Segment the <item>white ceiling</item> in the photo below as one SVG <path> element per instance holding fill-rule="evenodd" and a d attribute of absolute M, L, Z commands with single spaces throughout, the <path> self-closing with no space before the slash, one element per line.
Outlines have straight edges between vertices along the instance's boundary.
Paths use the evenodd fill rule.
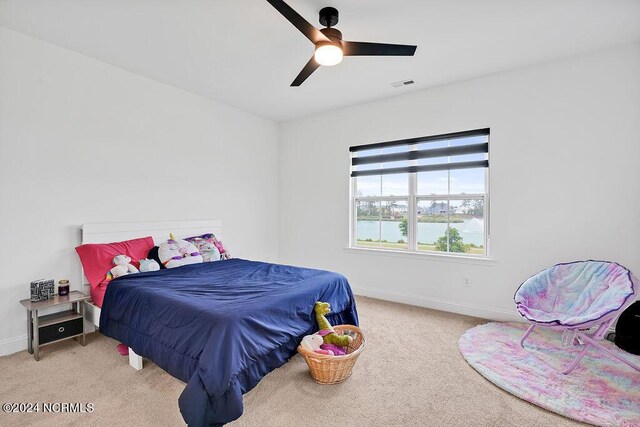
<path fill-rule="evenodd" d="M 466 79 L 477 76 L 640 40 L 640 0 L 289 0 L 289 4 L 314 25 L 319 26 L 317 12 L 323 6 L 335 6 L 340 12 L 339 28 L 347 40 L 418 44 L 416 57 L 349 57 L 338 66 L 321 68 L 297 89 L 288 86 L 313 53 L 313 45 L 264 0 L 0 0 L 0 25 L 84 54 L 121 68 L 275 120 L 283 120 Z M 415 79 L 415 85 L 398 89 L 390 88 L 389 83 L 407 78 Z"/>

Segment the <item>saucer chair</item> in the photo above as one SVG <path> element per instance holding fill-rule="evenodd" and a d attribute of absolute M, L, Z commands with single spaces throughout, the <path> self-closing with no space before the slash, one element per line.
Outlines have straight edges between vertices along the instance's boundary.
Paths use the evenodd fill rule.
<path fill-rule="evenodd" d="M 600 344 L 607 331 L 624 309 L 634 302 L 638 291 L 639 283 L 629 270 L 619 264 L 611 262 L 588 260 L 557 264 L 531 277 L 520 286 L 516 292 L 514 298 L 519 313 L 532 323 L 522 338 L 520 344 L 524 348 L 524 342 L 536 327 L 544 327 L 563 332 L 563 342 L 565 336 L 570 336 L 572 345 L 577 340 L 583 347 L 581 352 L 565 369 L 560 370 L 564 374 L 570 374 L 591 347 L 597 349 L 639 371 L 640 367 L 635 365 Z M 595 331 L 590 334 L 588 330 L 595 327 Z"/>

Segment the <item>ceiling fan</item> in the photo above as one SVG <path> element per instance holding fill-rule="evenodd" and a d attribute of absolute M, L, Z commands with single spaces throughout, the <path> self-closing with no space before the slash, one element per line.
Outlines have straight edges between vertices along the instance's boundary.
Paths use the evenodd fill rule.
<path fill-rule="evenodd" d="M 313 26 L 282 0 L 266 0 L 312 42 L 316 46 L 314 54 L 291 84 L 291 86 L 299 86 L 320 66 L 331 66 L 339 64 L 345 56 L 413 56 L 418 46 L 364 42 L 342 41 L 342 33 L 333 27 L 338 23 L 338 10 L 332 7 L 322 8 L 319 12 L 319 18 L 320 24 L 326 27 L 319 30 Z"/>

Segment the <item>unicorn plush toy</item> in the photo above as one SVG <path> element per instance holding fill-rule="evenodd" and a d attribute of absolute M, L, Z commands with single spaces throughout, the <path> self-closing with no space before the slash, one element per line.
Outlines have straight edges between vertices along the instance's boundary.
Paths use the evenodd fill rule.
<path fill-rule="evenodd" d="M 120 254 L 114 257 L 112 262 L 115 266 L 107 273 L 107 279 L 115 278 L 126 275 L 132 273 L 139 273 L 138 269 L 131 264 L 131 258 L 125 255 Z"/>
<path fill-rule="evenodd" d="M 158 254 L 160 261 L 164 264 L 166 268 L 171 268 L 203 262 L 203 257 L 195 246 L 191 243 L 185 240 L 177 239 L 170 233 L 170 239 L 160 245 L 158 249 Z"/>

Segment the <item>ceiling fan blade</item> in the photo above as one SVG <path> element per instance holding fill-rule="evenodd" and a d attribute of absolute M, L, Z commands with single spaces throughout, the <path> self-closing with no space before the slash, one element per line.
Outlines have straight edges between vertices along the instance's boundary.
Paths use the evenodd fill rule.
<path fill-rule="evenodd" d="M 301 85 L 314 71 L 320 67 L 320 64 L 318 64 L 313 55 L 307 63 L 302 70 L 290 85 L 292 87 L 296 87 Z"/>
<path fill-rule="evenodd" d="M 416 50 L 417 46 L 411 45 L 387 44 L 381 43 L 362 42 L 343 41 L 342 43 L 344 56 L 413 56 Z"/>
<path fill-rule="evenodd" d="M 285 2 L 281 0 L 266 0 L 277 10 L 313 43 L 315 44 L 321 41 L 330 42 L 328 38 L 306 20 Z"/>

